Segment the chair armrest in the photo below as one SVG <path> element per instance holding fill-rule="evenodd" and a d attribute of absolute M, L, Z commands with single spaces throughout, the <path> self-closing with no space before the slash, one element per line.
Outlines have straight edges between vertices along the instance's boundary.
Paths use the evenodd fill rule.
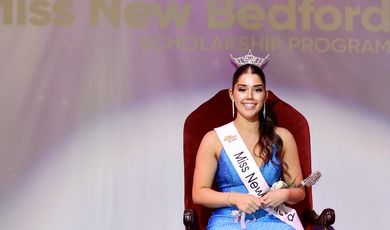
<path fill-rule="evenodd" d="M 195 221 L 195 217 L 194 210 L 192 209 L 185 209 L 183 213 L 183 222 L 185 226 L 185 229 L 188 230 L 192 230 L 194 226 Z"/>
<path fill-rule="evenodd" d="M 303 216 L 304 222 L 309 223 L 307 224 L 317 226 L 321 226 L 325 229 L 332 229 L 330 226 L 335 223 L 335 212 L 333 209 L 327 208 L 323 210 L 319 216 L 314 210 L 306 210 L 303 214 Z"/>

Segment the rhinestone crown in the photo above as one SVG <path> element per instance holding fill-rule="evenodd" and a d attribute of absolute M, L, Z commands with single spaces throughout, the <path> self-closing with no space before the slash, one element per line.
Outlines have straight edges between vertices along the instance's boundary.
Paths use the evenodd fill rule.
<path fill-rule="evenodd" d="M 232 54 L 231 56 L 230 54 L 231 60 L 236 66 L 237 67 L 239 67 L 246 64 L 250 64 L 255 65 L 262 69 L 267 62 L 268 64 L 269 58 L 269 54 L 264 58 L 258 57 L 253 55 L 251 51 L 250 49 L 248 53 L 244 56 L 235 58 Z"/>

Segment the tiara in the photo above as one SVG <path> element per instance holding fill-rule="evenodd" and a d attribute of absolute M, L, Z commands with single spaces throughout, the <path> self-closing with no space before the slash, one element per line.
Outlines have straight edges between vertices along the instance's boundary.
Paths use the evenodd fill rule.
<path fill-rule="evenodd" d="M 265 64 L 268 63 L 269 59 L 269 54 L 264 58 L 258 57 L 253 55 L 251 51 L 250 49 L 248 53 L 244 56 L 235 58 L 233 55 L 230 55 L 231 59 L 231 61 L 237 66 L 235 67 L 239 67 L 246 64 L 250 64 L 255 65 L 262 69 Z"/>

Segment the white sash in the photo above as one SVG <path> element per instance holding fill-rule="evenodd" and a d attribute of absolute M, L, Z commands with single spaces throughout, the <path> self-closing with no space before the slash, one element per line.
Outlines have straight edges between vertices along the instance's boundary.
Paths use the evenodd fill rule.
<path fill-rule="evenodd" d="M 230 160 L 249 193 L 260 197 L 269 191 L 269 187 L 259 169 L 253 157 L 235 127 L 233 121 L 223 126 L 216 128 L 215 130 Z M 295 210 L 282 204 L 274 208 L 264 208 L 264 209 L 292 227 L 297 230 L 303 230 L 303 227 Z"/>

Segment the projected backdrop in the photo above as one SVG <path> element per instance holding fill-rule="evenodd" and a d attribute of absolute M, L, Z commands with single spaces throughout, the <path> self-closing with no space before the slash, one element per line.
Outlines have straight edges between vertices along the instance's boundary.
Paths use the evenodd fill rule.
<path fill-rule="evenodd" d="M 330 206 L 336 210 L 338 218 L 335 227 L 345 229 L 383 228 L 386 210 L 380 204 L 390 202 L 384 191 L 390 186 L 378 187 L 382 177 L 389 174 L 385 169 L 389 161 L 384 139 L 389 136 L 390 109 L 388 102 L 390 38 L 390 1 L 343 1 L 290 0 L 266 1 L 217 0 L 200 1 L 62 0 L 0 0 L 0 166 L 0 229 L 155 229 L 182 229 L 181 218 L 183 206 L 182 125 L 187 115 L 199 105 L 221 89 L 230 87 L 231 76 L 234 70 L 229 61 L 229 55 L 241 56 L 251 50 L 255 55 L 264 56 L 270 54 L 270 61 L 265 70 L 271 90 L 302 112 L 308 119 L 312 131 L 313 168 L 323 171 L 324 178 L 314 189 L 314 204 L 317 211 Z M 362 192 L 371 199 L 361 200 Z M 149 221 L 151 215 L 157 220 Z"/>

